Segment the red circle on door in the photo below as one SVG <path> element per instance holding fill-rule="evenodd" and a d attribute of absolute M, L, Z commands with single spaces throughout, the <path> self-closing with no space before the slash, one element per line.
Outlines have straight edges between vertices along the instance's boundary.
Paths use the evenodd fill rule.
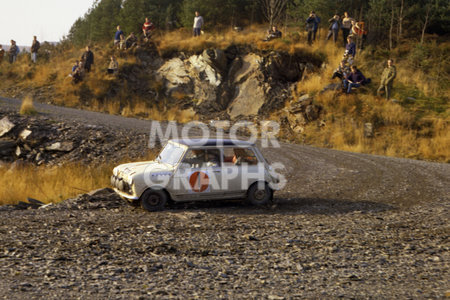
<path fill-rule="evenodd" d="M 191 174 L 189 181 L 192 191 L 197 192 L 202 192 L 206 190 L 208 188 L 209 184 L 209 178 L 207 174 L 203 172 L 195 172 Z"/>

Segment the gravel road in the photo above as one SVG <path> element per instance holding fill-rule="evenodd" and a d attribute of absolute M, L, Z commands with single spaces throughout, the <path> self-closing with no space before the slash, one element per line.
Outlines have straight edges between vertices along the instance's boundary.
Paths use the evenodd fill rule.
<path fill-rule="evenodd" d="M 444 298 L 449 295 L 449 232 L 450 165 L 360 154 L 282 143 L 280 148 L 267 148 L 262 150 L 269 161 L 284 163 L 288 185 L 276 194 L 275 204 L 269 208 L 254 208 L 234 202 L 184 204 L 170 207 L 166 212 L 150 213 L 127 205 L 112 194 L 85 197 L 43 209 L 19 211 L 3 207 L 0 211 L 0 297 L 5 299 L 42 298 L 46 299 L 65 298 L 101 299 L 108 298 L 233 298 L 261 298 L 274 299 L 307 298 Z M 150 121 L 140 120 L 36 103 L 37 109 L 47 117 L 129 130 L 131 134 L 149 133 Z M 0 110 L 18 109 L 20 102 L 0 97 Z"/>

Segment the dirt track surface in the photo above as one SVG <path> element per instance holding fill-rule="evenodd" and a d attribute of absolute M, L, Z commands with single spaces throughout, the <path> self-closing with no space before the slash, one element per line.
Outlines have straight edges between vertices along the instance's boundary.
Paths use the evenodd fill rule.
<path fill-rule="evenodd" d="M 177 205 L 159 213 L 148 213 L 139 208 L 132 208 L 111 195 L 84 200 L 88 205 L 59 205 L 45 209 L 20 211 L 0 208 L 0 296 L 5 299 L 42 298 L 165 298 L 326 298 L 330 297 L 381 298 L 440 298 L 449 290 L 449 226 L 450 165 L 343 152 L 300 145 L 282 144 L 280 148 L 262 149 L 269 161 L 283 163 L 288 183 L 284 190 L 277 193 L 274 207 L 256 208 L 231 202 Z M 36 106 L 48 117 L 130 130 L 130 134 L 149 133 L 149 121 L 133 119 L 40 104 Z M 18 101 L 0 99 L 0 109 L 17 109 Z"/>

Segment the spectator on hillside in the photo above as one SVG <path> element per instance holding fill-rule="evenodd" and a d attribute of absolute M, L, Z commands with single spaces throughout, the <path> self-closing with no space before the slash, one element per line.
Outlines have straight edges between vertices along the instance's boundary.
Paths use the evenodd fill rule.
<path fill-rule="evenodd" d="M 110 62 L 107 71 L 108 74 L 117 74 L 119 65 L 118 64 L 117 60 L 116 60 L 115 56 L 111 56 L 110 58 Z"/>
<path fill-rule="evenodd" d="M 313 41 L 315 41 L 317 33 L 319 28 L 319 24 L 321 21 L 320 17 L 316 15 L 315 16 L 315 21 L 313 31 L 313 38 L 312 36 Z"/>
<path fill-rule="evenodd" d="M 345 52 L 344 53 L 344 59 L 346 59 L 351 66 L 354 62 L 354 59 L 356 55 L 356 45 L 353 41 L 352 37 L 348 35 L 347 39 L 348 43 L 347 43 Z"/>
<path fill-rule="evenodd" d="M 2 46 L 1 44 L 0 47 L 0 64 L 2 63 L 5 53 L 5 51 Z"/>
<path fill-rule="evenodd" d="M 129 49 L 136 46 L 138 41 L 137 37 L 135 36 L 134 32 L 131 32 L 129 36 L 126 38 L 125 43 L 125 49 Z"/>
<path fill-rule="evenodd" d="M 73 66 L 70 75 L 69 73 L 69 77 L 72 77 L 72 83 L 76 84 L 81 81 L 82 81 L 82 64 L 80 61 L 76 60 L 74 65 Z"/>
<path fill-rule="evenodd" d="M 315 40 L 315 36 L 318 28 L 318 19 L 314 11 L 311 11 L 310 15 L 309 16 L 306 20 L 306 29 L 308 33 L 307 38 L 308 36 L 308 44 L 312 45 L 313 40 Z"/>
<path fill-rule="evenodd" d="M 344 12 L 344 16 L 342 18 L 342 27 L 341 25 L 343 35 L 344 47 L 345 47 L 347 42 L 347 38 L 350 33 L 350 32 L 352 25 L 352 20 L 354 20 L 350 17 L 349 16 L 348 12 Z"/>
<path fill-rule="evenodd" d="M 195 14 L 193 26 L 193 32 L 194 36 L 200 36 L 201 34 L 201 29 L 204 23 L 203 17 L 201 16 L 200 15 L 198 11 L 196 11 Z"/>
<path fill-rule="evenodd" d="M 365 23 L 361 21 L 362 22 L 357 22 L 354 20 L 352 20 L 352 27 L 350 35 L 351 36 L 355 39 L 360 39 L 361 41 L 360 47 L 362 49 L 364 41 L 366 40 L 367 36 L 367 32 L 365 29 Z"/>
<path fill-rule="evenodd" d="M 91 69 L 91 67 L 94 63 L 94 55 L 92 51 L 90 50 L 90 46 L 86 46 L 86 50 L 83 54 L 81 58 L 82 63 L 84 67 L 84 70 L 89 73 Z"/>
<path fill-rule="evenodd" d="M 329 27 L 329 31 L 326 40 L 329 40 L 332 35 L 333 37 L 333 41 L 336 43 L 339 31 L 340 25 L 340 19 L 339 15 L 335 15 L 335 16 L 327 21 L 330 23 Z"/>
<path fill-rule="evenodd" d="M 396 76 L 396 67 L 394 66 L 394 62 L 392 58 L 387 61 L 387 65 L 383 71 L 382 75 L 381 76 L 381 80 L 380 85 L 377 91 L 377 95 L 381 95 L 384 89 L 385 96 L 388 101 L 390 98 L 393 82 Z"/>
<path fill-rule="evenodd" d="M 370 79 L 366 79 L 360 70 L 359 71 L 355 65 L 354 65 L 352 66 L 351 67 L 351 71 L 346 77 L 343 82 L 343 86 L 346 91 L 347 94 L 350 94 L 352 88 L 357 88 L 361 86 L 362 85 L 370 83 Z"/>
<path fill-rule="evenodd" d="M 121 29 L 120 25 L 118 25 L 117 28 L 116 33 L 115 31 L 114 44 L 115 47 L 119 47 L 120 46 L 121 36 L 125 35 L 124 34 L 124 33 Z"/>
<path fill-rule="evenodd" d="M 333 73 L 332 78 L 333 79 L 337 77 L 343 81 L 350 72 L 350 69 L 345 60 L 342 60 L 339 65 L 337 69 L 335 69 Z"/>
<path fill-rule="evenodd" d="M 9 61 L 10 63 L 14 63 L 17 59 L 17 57 L 20 51 L 19 47 L 17 46 L 15 41 L 13 40 L 11 40 L 11 45 L 8 52 L 9 52 Z"/>
<path fill-rule="evenodd" d="M 119 45 L 119 49 L 122 50 L 126 48 L 126 41 L 123 33 L 122 35 L 121 33 L 120 38 Z"/>
<path fill-rule="evenodd" d="M 37 58 L 37 54 L 40 47 L 40 45 L 39 41 L 38 41 L 36 36 L 34 36 L 33 39 L 31 49 L 31 59 L 33 63 L 36 63 Z"/>
<path fill-rule="evenodd" d="M 265 40 L 263 41 L 269 41 L 273 39 L 281 38 L 282 37 L 282 33 L 277 28 L 277 26 L 272 26 L 272 27 L 269 31 L 268 29 L 268 34 Z"/>
<path fill-rule="evenodd" d="M 142 27 L 144 38 L 144 40 L 148 41 L 151 37 L 152 32 L 155 28 L 154 24 L 148 19 L 150 18 L 145 18 L 145 22 Z"/>

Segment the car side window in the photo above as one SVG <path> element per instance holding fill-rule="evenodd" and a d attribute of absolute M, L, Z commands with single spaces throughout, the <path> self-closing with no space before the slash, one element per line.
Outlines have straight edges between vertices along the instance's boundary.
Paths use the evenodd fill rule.
<path fill-rule="evenodd" d="M 209 150 L 201 149 L 190 149 L 187 153 L 182 162 L 188 164 L 193 168 L 208 167 L 213 167 L 220 166 L 221 162 L 220 153 L 220 149 L 207 149 Z"/>
<path fill-rule="evenodd" d="M 241 164 L 255 165 L 259 162 L 253 150 L 249 148 L 246 148 L 236 147 L 234 148 L 225 148 L 224 151 L 224 165 L 229 165 L 227 166 L 236 165 L 243 165 Z"/>

